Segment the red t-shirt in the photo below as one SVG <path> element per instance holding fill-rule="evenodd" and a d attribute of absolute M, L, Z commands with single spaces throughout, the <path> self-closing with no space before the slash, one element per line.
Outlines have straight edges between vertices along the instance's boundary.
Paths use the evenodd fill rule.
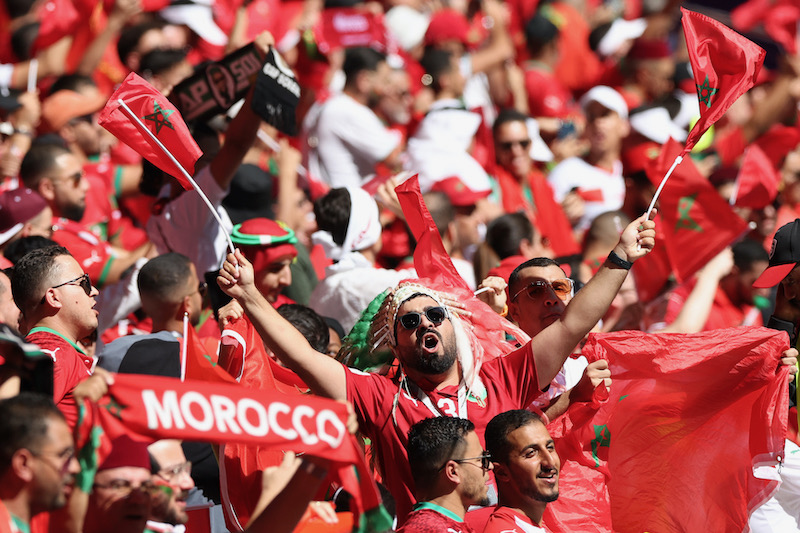
<path fill-rule="evenodd" d="M 111 246 L 107 243 L 102 241 L 86 227 L 76 222 L 63 218 L 55 218 L 53 222 L 53 231 L 52 239 L 57 243 L 67 248 L 91 279 L 93 284 L 100 287 L 104 284 L 114 258 Z"/>
<path fill-rule="evenodd" d="M 77 345 L 65 338 L 59 333 L 48 328 L 40 327 L 33 327 L 26 338 L 26 341 L 37 345 L 53 359 L 53 381 L 54 401 L 64 415 L 69 426 L 74 429 L 78 419 L 78 406 L 72 393 L 75 387 L 90 376 L 94 363 L 93 358 L 87 354 Z"/>
<path fill-rule="evenodd" d="M 458 521 L 435 510 L 427 508 L 423 508 L 413 512 L 407 516 L 408 519 L 404 526 L 399 529 L 397 533 L 476 533 L 464 521 Z"/>
<path fill-rule="evenodd" d="M 353 403 L 359 420 L 361 431 L 372 440 L 373 450 L 380 466 L 383 479 L 396 501 L 399 523 L 403 524 L 403 519 L 409 512 L 415 500 L 413 494 L 413 481 L 408 463 L 406 447 L 409 429 L 415 423 L 435 415 L 458 416 L 458 389 L 455 385 L 432 391 L 425 391 L 435 409 L 431 410 L 423 402 L 404 391 L 400 392 L 398 378 L 391 379 L 377 374 L 369 374 L 348 368 L 346 374 L 348 400 Z M 480 376 L 486 388 L 486 398 L 477 399 L 470 395 L 467 400 L 467 417 L 475 424 L 478 437 L 483 442 L 485 427 L 494 416 L 504 411 L 523 408 L 531 403 L 540 393 L 537 383 L 537 375 L 530 344 L 507 355 L 488 362 L 481 367 Z M 394 397 L 399 394 L 396 410 L 393 415 Z"/>
<path fill-rule="evenodd" d="M 541 69 L 528 67 L 524 73 L 525 87 L 528 95 L 529 115 L 535 117 L 544 117 L 567 118 L 573 110 L 574 106 L 571 94 L 552 73 Z"/>
<path fill-rule="evenodd" d="M 498 506 L 492 514 L 489 519 L 483 533 L 546 533 L 545 529 L 534 524 L 526 515 L 515 510 L 507 507 Z"/>

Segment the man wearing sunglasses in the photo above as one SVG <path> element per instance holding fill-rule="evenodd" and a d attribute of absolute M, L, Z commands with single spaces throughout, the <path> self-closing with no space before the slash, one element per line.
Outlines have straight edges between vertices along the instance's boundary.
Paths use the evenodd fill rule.
<path fill-rule="evenodd" d="M 409 432 L 407 448 L 409 464 L 414 481 L 417 502 L 400 532 L 444 531 L 455 533 L 470 533 L 474 531 L 463 521 L 467 510 L 472 505 L 487 505 L 489 475 L 492 465 L 489 454 L 483 450 L 473 423 L 461 418 L 436 417 L 426 419 L 414 425 Z"/>
<path fill-rule="evenodd" d="M 59 245 L 31 251 L 17 262 L 12 279 L 12 291 L 14 299 L 21 311 L 21 330 L 27 333 L 26 341 L 36 344 L 53 358 L 54 364 L 53 398 L 64 414 L 70 427 L 74 427 L 78 419 L 78 405 L 76 399 L 84 390 L 91 390 L 94 396 L 104 394 L 105 374 L 101 374 L 87 382 L 94 371 L 95 359 L 86 353 L 80 342 L 91 335 L 98 326 L 98 312 L 94 309 L 98 292 L 75 258 L 64 248 Z"/>
<path fill-rule="evenodd" d="M 404 284 L 390 296 L 391 300 L 375 318 L 372 327 L 380 332 L 402 369 L 394 378 L 348 370 L 338 362 L 322 357 L 272 309 L 253 287 L 252 267 L 240 253 L 228 258 L 218 279 L 221 288 L 239 301 L 270 349 L 317 394 L 354 403 L 362 431 L 372 438 L 388 487 L 397 501 L 398 517 L 401 521 L 413 502 L 411 476 L 405 461 L 404 435 L 415 422 L 431 416 L 456 416 L 474 421 L 479 439 L 489 419 L 500 412 L 527 407 L 554 378 L 576 345 L 604 314 L 624 280 L 633 261 L 645 255 L 654 245 L 655 223 L 640 217 L 625 229 L 614 252 L 569 306 L 526 345 L 504 357 L 485 362 L 478 369 L 471 347 L 458 342 L 456 328 L 464 328 L 462 319 L 456 319 L 448 309 L 444 314 L 435 308 L 446 306 L 436 292 L 418 284 Z"/>
<path fill-rule="evenodd" d="M 191 476 L 192 463 L 186 459 L 179 440 L 169 439 L 162 439 L 148 446 L 153 473 L 152 480 L 154 484 L 162 489 L 154 494 L 152 504 L 150 519 L 147 524 L 147 530 L 159 533 L 174 533 L 179 530 L 175 527 L 186 523 L 189 519 L 186 509 L 189 492 L 194 488 L 195 484 Z"/>
<path fill-rule="evenodd" d="M 23 393 L 17 396 L 0 401 L 0 434 L 3 440 L 0 450 L 0 530 L 14 532 L 30 531 L 30 520 L 37 514 L 56 510 L 64 507 L 73 489 L 74 479 L 80 468 L 76 459 L 72 434 L 61 413 L 48 397 L 33 393 Z"/>

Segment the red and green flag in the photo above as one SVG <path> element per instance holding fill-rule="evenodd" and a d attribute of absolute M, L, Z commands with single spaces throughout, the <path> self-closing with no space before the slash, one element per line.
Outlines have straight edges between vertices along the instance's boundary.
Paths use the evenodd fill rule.
<path fill-rule="evenodd" d="M 780 174 L 762 149 L 755 143 L 747 148 L 738 174 L 736 179 L 735 196 L 732 200 L 732 205 L 762 209 L 774 201 L 778 193 L 778 186 L 781 180 Z"/>
<path fill-rule="evenodd" d="M 182 118 L 173 105 L 160 93 L 143 79 L 134 73 L 130 73 L 111 97 L 99 116 L 98 123 L 150 162 L 176 179 L 187 191 L 194 188 L 184 175 L 184 171 L 190 175 L 194 173 L 196 161 L 203 155 Z M 138 120 L 129 116 L 120 101 L 124 102 Z M 173 155 L 177 163 L 171 159 L 165 150 Z"/>
<path fill-rule="evenodd" d="M 671 265 L 679 282 L 687 280 L 723 249 L 741 237 L 747 230 L 747 223 L 738 216 L 710 183 L 702 176 L 689 158 L 681 165 L 677 166 L 671 178 L 665 185 L 659 200 L 660 227 L 664 235 L 663 242 Z M 647 163 L 646 172 L 652 183 L 657 184 L 673 161 L 684 149 L 677 141 L 670 139 L 664 146 L 658 158 Z"/>
<path fill-rule="evenodd" d="M 757 24 L 762 23 L 765 31 L 773 40 L 782 46 L 787 53 L 793 54 L 797 53 L 797 45 L 798 21 L 800 21 L 800 7 L 795 0 L 750 0 L 743 3 L 731 11 L 731 18 L 733 26 L 739 30 L 745 32 L 754 28 Z"/>
<path fill-rule="evenodd" d="M 709 127 L 717 121 L 738 98 L 753 86 L 763 63 L 765 51 L 751 41 L 715 20 L 704 15 L 681 8 L 683 28 L 700 105 L 700 118 L 690 132 L 686 142 L 686 151 L 690 150 Z"/>

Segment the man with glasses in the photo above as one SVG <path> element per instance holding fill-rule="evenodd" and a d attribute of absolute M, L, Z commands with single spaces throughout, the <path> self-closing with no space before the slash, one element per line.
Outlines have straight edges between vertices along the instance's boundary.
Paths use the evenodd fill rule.
<path fill-rule="evenodd" d="M 153 474 L 153 484 L 168 489 L 157 492 L 153 497 L 151 513 L 147 525 L 147 530 L 159 533 L 171 533 L 177 531 L 176 526 L 186 524 L 189 518 L 186 511 L 188 495 L 195 485 L 191 475 L 192 463 L 186 459 L 180 441 L 172 439 L 162 439 L 148 446 L 151 459 Z"/>
<path fill-rule="evenodd" d="M 62 246 L 51 246 L 30 252 L 20 259 L 16 265 L 12 279 L 12 292 L 14 300 L 21 311 L 21 331 L 27 332 L 26 341 L 36 344 L 54 360 L 53 393 L 54 400 L 63 413 L 70 427 L 74 427 L 78 419 L 78 403 L 76 399 L 76 388 L 89 379 L 94 369 L 95 361 L 79 343 L 94 332 L 98 324 L 98 312 L 94 309 L 98 292 L 76 259 Z M 105 393 L 105 373 L 100 373 L 96 378 L 82 386 L 82 390 L 92 389 L 95 400 Z"/>
<path fill-rule="evenodd" d="M 411 507 L 413 482 L 406 462 L 405 435 L 412 424 L 431 415 L 467 418 L 474 423 L 480 439 L 489 420 L 502 411 L 527 407 L 554 378 L 573 349 L 605 313 L 635 260 L 645 255 L 654 245 L 655 223 L 640 217 L 626 228 L 609 258 L 569 306 L 526 345 L 506 356 L 484 361 L 480 341 L 470 342 L 467 327 L 476 327 L 456 315 L 459 305 L 446 301 L 440 293 L 417 282 L 403 283 L 385 298 L 369 329 L 367 351 L 386 347 L 401 366 L 392 377 L 353 371 L 313 350 L 299 333 L 291 331 L 287 324 L 255 290 L 251 266 L 240 253 L 228 258 L 218 279 L 221 288 L 239 301 L 269 348 L 317 394 L 354 403 L 362 432 L 370 437 L 385 480 L 397 503 L 400 522 Z"/>
<path fill-rule="evenodd" d="M 559 493 L 560 460 L 553 441 L 543 421 L 536 414 L 523 409 L 504 412 L 494 417 L 487 426 L 485 436 L 487 449 L 493 462 L 499 501 L 485 528 L 483 533 L 545 533 L 541 526 L 542 516 L 548 503 L 557 500 Z"/>
<path fill-rule="evenodd" d="M 80 471 L 75 455 L 72 433 L 59 410 L 48 397 L 33 393 L 23 393 L 17 396 L 0 401 L 0 491 L 0 530 L 16 533 L 30 531 L 30 521 L 37 514 L 56 510 L 65 506 L 73 488 L 75 475 Z"/>
<path fill-rule="evenodd" d="M 151 481 L 150 460 L 145 444 L 124 435 L 113 440 L 111 451 L 100 466 L 94 480 L 84 522 L 83 533 L 142 533 L 150 514 L 153 496 L 161 489 Z"/>
<path fill-rule="evenodd" d="M 470 505 L 488 505 L 489 472 L 492 468 L 489 454 L 483 450 L 473 423 L 461 418 L 435 417 L 426 419 L 414 425 L 409 432 L 407 448 L 409 464 L 414 481 L 417 501 L 405 524 L 399 531 L 405 533 L 437 531 L 455 533 L 472 533 L 472 529 L 463 520 Z"/>

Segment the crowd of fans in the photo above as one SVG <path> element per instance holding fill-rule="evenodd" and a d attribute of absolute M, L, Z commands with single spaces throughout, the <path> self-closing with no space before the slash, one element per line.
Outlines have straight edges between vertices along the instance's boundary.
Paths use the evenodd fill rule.
<path fill-rule="evenodd" d="M 588 333 L 621 331 L 695 333 L 728 327 L 772 325 L 793 335 L 800 316 L 793 270 L 753 286 L 769 265 L 775 230 L 786 225 L 786 243 L 800 241 L 800 139 L 800 58 L 773 45 L 755 87 L 743 95 L 686 158 L 748 224 L 748 231 L 685 281 L 630 267 L 662 243 L 654 217 L 643 216 L 656 189 L 647 168 L 670 138 L 682 143 L 700 111 L 697 93 L 679 21 L 678 1 L 505 0 L 263 0 L 172 3 L 155 0 L 5 0 L 0 18 L 0 263 L 0 531 L 84 531 L 190 531 L 300 531 L 347 531 L 348 495 L 327 486 L 328 458 L 276 453 L 250 473 L 244 458 L 253 448 L 166 439 L 148 444 L 122 435 L 94 471 L 75 456 L 85 405 L 103 398 L 117 373 L 183 378 L 184 345 L 194 338 L 212 363 L 242 385 L 262 390 L 273 373 L 282 394 L 311 393 L 353 404 L 354 432 L 364 445 L 387 508 L 402 531 L 548 531 L 543 508 L 558 496 L 559 457 L 546 425 L 614 379 L 605 360 L 588 363 L 579 353 Z M 203 154 L 192 174 L 211 206 L 102 128 L 97 120 L 112 91 L 132 71 L 181 107 L 180 82 L 201 72 L 215 113 L 186 121 Z M 222 96 L 236 74 L 216 64 L 249 44 L 262 60 L 276 50 L 301 85 L 294 137 L 262 120 L 249 87 L 240 106 Z M 459 282 L 416 273 L 414 230 L 420 216 L 402 205 L 395 188 L 414 177 Z M 765 153 L 759 173 L 772 191 L 756 200 L 739 193 L 742 160 L 753 146 Z M 791 529 L 753 522 L 754 531 L 800 531 L 800 506 L 777 503 Z M 490 504 L 494 513 L 469 520 L 468 509 Z M 796 351 L 788 350 L 781 364 L 794 365 Z"/>

